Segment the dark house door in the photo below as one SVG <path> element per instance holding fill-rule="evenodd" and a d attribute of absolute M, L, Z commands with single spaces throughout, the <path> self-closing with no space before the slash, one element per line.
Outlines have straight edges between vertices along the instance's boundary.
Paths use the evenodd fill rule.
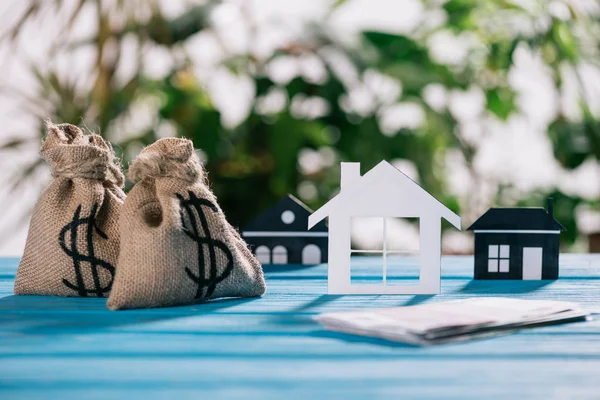
<path fill-rule="evenodd" d="M 542 271 L 543 247 L 523 247 L 523 280 L 542 280 Z"/>

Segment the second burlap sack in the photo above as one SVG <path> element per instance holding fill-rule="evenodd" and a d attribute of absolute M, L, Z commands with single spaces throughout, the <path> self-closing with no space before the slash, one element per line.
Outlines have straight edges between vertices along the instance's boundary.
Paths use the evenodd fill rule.
<path fill-rule="evenodd" d="M 115 281 L 107 304 L 110 309 L 147 308 L 189 304 L 210 299 L 224 297 L 255 297 L 264 294 L 266 287 L 261 265 L 248 248 L 235 229 L 228 223 L 213 194 L 208 187 L 204 171 L 194 151 L 192 142 L 185 139 L 167 138 L 160 140 L 144 149 L 132 164 L 129 175 L 132 180 L 140 180 L 130 192 L 124 205 L 120 222 L 121 236 L 121 249 Z"/>

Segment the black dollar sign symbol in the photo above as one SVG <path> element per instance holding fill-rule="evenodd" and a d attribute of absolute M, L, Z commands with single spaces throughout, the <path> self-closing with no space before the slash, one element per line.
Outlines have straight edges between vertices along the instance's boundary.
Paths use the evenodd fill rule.
<path fill-rule="evenodd" d="M 95 257 L 94 251 L 93 238 L 94 229 L 102 239 L 108 239 L 107 235 L 98 228 L 95 221 L 98 205 L 94 204 L 88 217 L 81 218 L 82 205 L 78 205 L 71 222 L 63 227 L 59 235 L 59 242 L 62 249 L 66 254 L 72 258 L 77 285 L 74 285 L 66 279 L 62 279 L 62 283 L 69 288 L 75 291 L 82 297 L 95 294 L 97 297 L 101 297 L 110 291 L 114 277 L 115 271 L 114 266 L 105 261 Z M 83 263 L 89 263 L 94 283 L 94 289 L 86 289 L 81 269 Z M 86 249 L 87 254 L 81 253 L 77 247 L 78 228 L 82 225 L 86 225 Z M 111 276 L 109 284 L 104 287 L 101 286 L 100 277 L 98 271 L 98 267 L 103 268 L 109 272 Z M 67 234 L 69 232 L 70 246 L 67 245 Z"/>
<path fill-rule="evenodd" d="M 216 288 L 216 285 L 221 282 L 229 276 L 233 268 L 233 256 L 226 244 L 221 241 L 213 239 L 210 232 L 206 216 L 203 211 L 202 206 L 208 207 L 212 212 L 217 213 L 218 209 L 213 203 L 205 199 L 197 197 L 194 192 L 189 191 L 189 200 L 185 200 L 180 194 L 176 194 L 181 206 L 180 213 L 183 232 L 194 241 L 197 243 L 197 251 L 198 275 L 196 276 L 187 266 L 185 270 L 189 278 L 198 285 L 195 299 L 211 296 Z M 218 275 L 216 259 L 216 248 L 221 250 L 227 258 L 227 264 L 222 273 Z M 206 278 L 204 250 L 203 245 L 207 245 L 210 263 L 209 277 Z M 193 210 L 195 210 L 198 215 L 203 232 L 203 236 L 200 235 L 199 228 L 195 218 Z M 190 227 L 186 226 L 184 218 L 184 209 L 188 216 Z M 203 290 L 206 286 L 206 292 L 203 296 Z"/>

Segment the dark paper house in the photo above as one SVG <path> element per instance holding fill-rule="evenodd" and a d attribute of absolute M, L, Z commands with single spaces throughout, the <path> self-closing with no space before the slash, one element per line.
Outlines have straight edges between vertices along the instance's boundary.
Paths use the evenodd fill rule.
<path fill-rule="evenodd" d="M 316 265 L 327 261 L 328 241 L 328 230 L 324 220 L 308 231 L 308 218 L 312 211 L 299 200 L 289 194 L 272 207 L 260 215 L 246 226 L 242 232 L 242 236 L 262 264 L 297 264 Z"/>
<path fill-rule="evenodd" d="M 560 233 L 566 229 L 554 219 L 552 199 L 548 199 L 547 211 L 542 208 L 493 208 L 489 210 L 470 226 L 468 230 L 474 231 L 475 244 L 474 249 L 475 260 L 474 279 L 521 279 L 526 280 L 557 279 L 559 275 L 559 241 Z"/>

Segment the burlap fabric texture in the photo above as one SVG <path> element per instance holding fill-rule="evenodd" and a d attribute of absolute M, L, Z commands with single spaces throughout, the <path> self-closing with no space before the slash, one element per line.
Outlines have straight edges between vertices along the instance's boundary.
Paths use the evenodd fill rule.
<path fill-rule="evenodd" d="M 118 225 L 119 215 L 125 196 L 123 189 L 124 177 L 115 159 L 112 147 L 98 135 L 86 135 L 78 127 L 68 124 L 54 125 L 47 121 L 48 132 L 40 154 L 50 165 L 53 179 L 41 195 L 33 210 L 24 254 L 17 270 L 14 292 L 18 295 L 29 294 L 62 296 L 107 297 L 113 282 L 120 244 Z"/>
<path fill-rule="evenodd" d="M 158 141 L 144 149 L 130 167 L 130 180 L 139 180 L 129 193 L 124 205 L 120 223 L 121 235 L 121 249 L 115 281 L 107 304 L 111 310 L 182 305 L 220 297 L 255 297 L 264 294 L 266 287 L 261 265 L 248 248 L 235 229 L 228 223 L 213 194 L 207 185 L 206 175 L 194 151 L 192 142 L 186 139 L 166 138 Z"/>

